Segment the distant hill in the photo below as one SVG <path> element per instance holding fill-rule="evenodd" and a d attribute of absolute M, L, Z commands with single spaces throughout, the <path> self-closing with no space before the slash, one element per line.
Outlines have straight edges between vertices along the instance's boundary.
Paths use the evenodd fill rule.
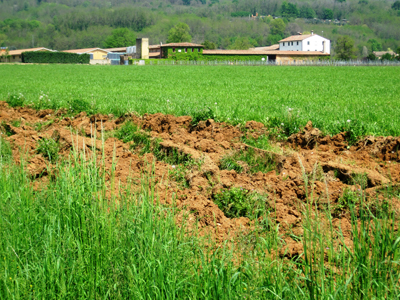
<path fill-rule="evenodd" d="M 189 25 L 193 42 L 202 43 L 206 40 L 213 43 L 219 48 L 229 49 L 241 44 L 255 46 L 268 46 L 289 35 L 311 30 L 332 40 L 333 44 L 340 35 L 349 35 L 355 41 L 360 57 L 367 47 L 368 52 L 391 49 L 396 50 L 400 45 L 400 1 L 386 0 L 322 0 L 318 1 L 302 0 L 292 1 L 270 0 L 148 0 L 143 1 L 121 0 L 97 0 L 93 1 L 83 0 L 0 0 L 0 46 L 7 46 L 11 49 L 18 48 L 27 48 L 41 46 L 59 50 L 76 48 L 103 47 L 106 40 L 115 28 L 127 28 L 138 37 L 149 37 L 151 45 L 167 41 L 168 31 L 180 21 Z M 277 32 L 273 25 L 274 16 L 284 20 L 286 27 Z M 238 38 L 246 39 L 246 43 L 234 43 Z"/>

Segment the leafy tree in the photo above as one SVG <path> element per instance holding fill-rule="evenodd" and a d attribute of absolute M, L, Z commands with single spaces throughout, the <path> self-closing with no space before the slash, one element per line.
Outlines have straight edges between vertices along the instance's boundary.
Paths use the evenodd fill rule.
<path fill-rule="evenodd" d="M 315 17 L 315 12 L 311 7 L 303 6 L 300 9 L 299 16 L 302 18 L 311 19 Z"/>
<path fill-rule="evenodd" d="M 355 54 L 356 50 L 354 47 L 354 41 L 348 36 L 342 36 L 338 38 L 337 43 L 335 49 L 336 54 L 336 58 L 342 60 L 348 60 L 356 58 Z"/>
<path fill-rule="evenodd" d="M 396 10 L 400 10 L 400 1 L 398 0 L 394 2 L 392 6 L 392 9 Z"/>
<path fill-rule="evenodd" d="M 282 4 L 281 9 L 282 16 L 288 18 L 293 17 L 297 17 L 299 14 L 299 12 L 296 4 L 288 3 L 285 0 Z"/>
<path fill-rule="evenodd" d="M 186 23 L 180 22 L 175 27 L 171 28 L 168 34 L 167 44 L 168 43 L 174 43 L 187 42 L 191 42 L 192 37 L 190 34 L 190 29 L 188 25 Z"/>
<path fill-rule="evenodd" d="M 202 44 L 205 47 L 203 48 L 209 50 L 216 49 L 216 47 L 215 43 L 211 42 L 207 40 Z"/>
<path fill-rule="evenodd" d="M 286 25 L 282 19 L 278 18 L 279 19 L 274 19 L 270 24 L 270 31 L 272 35 L 278 35 L 283 36 L 284 33 L 286 28 Z"/>
<path fill-rule="evenodd" d="M 6 40 L 7 40 L 7 36 L 4 34 L 0 33 L 0 47 L 3 47 Z"/>
<path fill-rule="evenodd" d="M 400 47 L 398 47 L 396 51 L 396 52 L 400 57 Z"/>
<path fill-rule="evenodd" d="M 282 36 L 278 34 L 279 35 L 274 35 L 270 34 L 269 36 L 268 34 L 267 41 L 266 40 L 268 46 L 269 45 L 278 44 L 279 40 L 281 40 L 283 37 Z"/>
<path fill-rule="evenodd" d="M 190 5 L 191 1 L 192 0 L 182 0 L 184 5 Z"/>
<path fill-rule="evenodd" d="M 368 44 L 370 49 L 372 50 L 370 51 L 382 51 L 382 45 L 375 39 L 370 39 L 367 41 L 367 45 Z"/>
<path fill-rule="evenodd" d="M 136 37 L 134 32 L 133 32 L 127 28 L 119 28 L 112 31 L 112 35 L 108 36 L 105 41 L 104 43 L 104 47 L 107 48 L 125 47 L 130 46 L 135 44 Z"/>
<path fill-rule="evenodd" d="M 235 40 L 234 44 L 230 46 L 230 49 L 241 50 L 246 50 L 253 46 L 253 45 L 249 40 L 247 37 L 240 37 Z"/>
<path fill-rule="evenodd" d="M 321 18 L 325 19 L 329 19 L 329 20 L 333 19 L 333 11 L 330 9 L 324 9 L 323 12 L 323 17 Z"/>

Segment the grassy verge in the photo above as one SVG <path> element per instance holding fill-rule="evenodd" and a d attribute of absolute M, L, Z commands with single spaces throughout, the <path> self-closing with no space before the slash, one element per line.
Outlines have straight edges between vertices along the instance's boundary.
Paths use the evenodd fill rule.
<path fill-rule="evenodd" d="M 143 175 L 140 190 L 133 190 L 127 185 L 115 197 L 107 193 L 105 175 L 99 172 L 97 160 L 87 161 L 77 153 L 57 165 L 57 177 L 44 184 L 41 189 L 33 190 L 32 179 L 25 173 L 23 164 L 19 167 L 2 158 L 11 156 L 6 142 L 1 142 L 2 157 L 0 171 L 0 299 L 394 299 L 400 296 L 399 281 L 400 237 L 395 225 L 398 221 L 390 209 L 384 214 L 374 214 L 366 207 L 356 213 L 350 206 L 351 220 L 352 246 L 346 244 L 342 231 L 334 228 L 329 209 L 320 215 L 314 211 L 313 192 L 309 191 L 303 215 L 304 234 L 298 238 L 304 248 L 304 254 L 290 259 L 282 258 L 278 255 L 284 245 L 272 208 L 263 208 L 259 197 L 254 198 L 254 205 L 242 206 L 249 194 L 238 190 L 228 191 L 226 196 L 221 196 L 219 200 L 224 207 L 229 207 L 232 217 L 247 215 L 256 221 L 255 229 L 245 233 L 233 243 L 227 242 L 218 246 L 192 232 L 188 237 L 185 223 L 175 225 L 176 208 L 158 203 L 157 196 L 151 188 L 152 177 Z M 360 203 L 364 200 L 362 194 L 351 194 L 347 197 L 359 197 L 349 202 Z M 323 220 L 328 220 L 328 229 L 321 226 Z"/>

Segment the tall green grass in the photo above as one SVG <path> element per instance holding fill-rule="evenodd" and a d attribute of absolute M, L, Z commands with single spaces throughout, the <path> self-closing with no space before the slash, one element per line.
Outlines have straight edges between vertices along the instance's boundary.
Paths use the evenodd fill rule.
<path fill-rule="evenodd" d="M 327 133 L 334 134 L 344 130 L 350 131 L 353 136 L 369 134 L 400 136 L 400 108 L 398 104 L 400 69 L 396 67 L 297 67 L 281 66 L 257 67 L 235 66 L 91 66 L 71 65 L 0 65 L 0 74 L 2 81 L 0 88 L 0 99 L 5 100 L 9 97 L 13 104 L 21 100 L 38 108 L 50 108 L 65 107 L 72 111 L 87 110 L 88 113 L 100 112 L 109 114 L 120 115 L 128 111 L 135 111 L 141 114 L 159 112 L 180 115 L 191 115 L 195 118 L 213 115 L 219 120 L 226 121 L 236 124 L 251 120 L 259 121 L 273 127 L 280 127 L 286 135 L 296 132 L 310 120 L 319 128 Z"/>
<path fill-rule="evenodd" d="M 361 226 L 357 214 L 351 213 L 354 248 L 334 247 L 334 243 L 318 225 L 320 216 L 314 216 L 310 210 L 304 210 L 304 235 L 299 239 L 307 250 L 305 255 L 284 260 L 277 255 L 282 247 L 282 239 L 273 212 L 250 232 L 240 235 L 234 243 L 213 244 L 212 240 L 198 235 L 196 229 L 188 236 L 186 223 L 176 224 L 175 217 L 178 212 L 177 207 L 160 204 L 153 189 L 152 172 L 143 174 L 140 190 L 135 191 L 128 186 L 120 189 L 117 194 L 109 193 L 105 179 L 106 174 L 99 167 L 102 163 L 93 159 L 88 161 L 83 154 L 74 153 L 71 157 L 58 165 L 51 180 L 38 189 L 33 189 L 32 180 L 24 171 L 24 165 L 1 164 L 0 173 L 0 299 L 7 299 L 368 299 L 394 299 L 400 296 L 399 281 L 399 233 L 394 230 L 395 216 L 387 213 L 384 218 L 377 218 L 366 210 L 361 218 Z M 324 247 L 330 247 L 327 262 Z M 335 232 L 341 240 L 342 236 L 340 231 Z"/>

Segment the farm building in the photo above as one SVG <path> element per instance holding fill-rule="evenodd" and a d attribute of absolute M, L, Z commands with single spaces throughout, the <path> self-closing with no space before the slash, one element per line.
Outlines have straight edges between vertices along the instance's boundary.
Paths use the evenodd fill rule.
<path fill-rule="evenodd" d="M 324 57 L 328 57 L 331 55 L 329 54 L 316 51 L 291 51 L 271 50 L 267 51 L 253 50 L 203 50 L 203 56 L 207 57 L 209 61 L 212 57 L 212 60 L 251 60 L 255 61 L 259 60 L 264 61 L 275 62 L 278 64 L 292 64 L 303 63 L 308 60 L 320 59 Z"/>
<path fill-rule="evenodd" d="M 171 58 L 178 57 L 182 55 L 186 55 L 188 56 L 202 54 L 204 46 L 200 44 L 190 43 L 168 43 L 170 44 L 166 44 L 160 45 L 160 58 Z"/>
<path fill-rule="evenodd" d="M 305 35 L 300 34 L 291 36 L 286 38 L 279 41 L 279 51 L 308 51 L 321 52 L 325 54 L 330 54 L 330 40 L 316 34 L 312 32 L 311 34 Z"/>
<path fill-rule="evenodd" d="M 93 64 L 110 64 L 110 62 L 107 57 L 107 53 L 111 52 L 104 49 L 98 48 L 85 48 L 87 49 L 82 49 L 64 50 L 63 52 L 69 53 L 84 54 L 89 54 L 90 56 L 90 63 Z"/>
<path fill-rule="evenodd" d="M 57 50 L 52 50 L 47 48 L 41 47 L 37 47 L 39 48 L 22 49 L 16 50 L 10 50 L 8 54 L 9 55 L 8 60 L 10 62 L 22 62 L 22 53 L 25 52 L 30 52 L 43 51 L 47 51 L 54 52 Z"/>
<path fill-rule="evenodd" d="M 387 53 L 391 55 L 392 56 L 398 56 L 398 54 L 397 54 L 393 51 L 373 51 L 373 54 L 379 59 L 381 59 L 383 55 L 387 54 Z"/>

